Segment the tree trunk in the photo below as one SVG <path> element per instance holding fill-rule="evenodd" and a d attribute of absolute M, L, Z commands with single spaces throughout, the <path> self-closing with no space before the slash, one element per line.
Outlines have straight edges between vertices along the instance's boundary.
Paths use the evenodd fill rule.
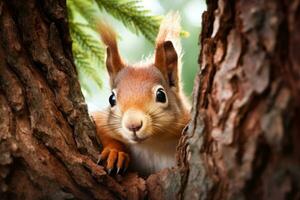
<path fill-rule="evenodd" d="M 153 195 L 153 199 L 300 199 L 300 72 L 300 1 L 256 1 L 242 0 L 236 1 L 212 0 L 207 2 L 207 9 L 202 18 L 201 51 L 199 57 L 200 71 L 195 81 L 192 115 L 192 120 L 187 130 L 181 139 L 177 154 L 179 167 L 172 171 L 154 175 L 148 179 L 148 188 L 152 191 L 160 192 Z"/>
<path fill-rule="evenodd" d="M 132 173 L 123 176 L 111 177 L 106 174 L 102 167 L 94 164 L 100 149 L 95 137 L 95 127 L 88 115 L 84 99 L 81 93 L 73 61 L 64 0 L 29 0 L 25 1 L 13 0 L 0 0 L 0 195 L 1 199 L 145 199 L 224 199 L 300 199 L 300 123 L 300 68 L 300 1 L 289 2 L 279 1 L 238 1 L 212 0 L 207 2 L 208 10 L 203 15 L 201 42 L 202 47 L 199 58 L 200 70 L 195 82 L 192 116 L 192 121 L 183 134 L 177 152 L 178 166 L 152 175 L 145 180 Z"/>
<path fill-rule="evenodd" d="M 190 144 L 189 159 L 189 170 L 184 197 L 211 199 L 300 199 L 300 141 L 299 110 L 300 100 L 299 96 L 300 88 L 300 1 L 287 2 L 281 1 L 208 1 L 208 10 L 203 16 L 203 27 L 201 41 L 202 49 L 200 57 L 201 72 L 196 81 L 192 121 L 187 136 L 192 137 L 187 140 Z"/>
<path fill-rule="evenodd" d="M 65 1 L 51 0 L 40 1 L 36 0 L 21 1 L 17 0 L 6 1 L 0 0 L 0 81 L 1 85 L 0 98 L 0 199 L 68 199 L 72 198 L 81 199 L 104 199 L 125 198 L 131 194 L 121 182 L 107 176 L 103 168 L 95 164 L 98 154 L 99 146 L 95 137 L 95 127 L 88 115 L 77 77 L 71 51 L 71 42 L 68 29 Z M 134 176 L 130 176 L 132 188 L 138 191 L 134 184 L 140 180 Z"/>

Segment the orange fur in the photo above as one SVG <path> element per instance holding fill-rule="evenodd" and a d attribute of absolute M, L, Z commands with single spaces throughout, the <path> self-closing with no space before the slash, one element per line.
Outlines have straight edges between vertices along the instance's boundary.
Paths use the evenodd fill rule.
<path fill-rule="evenodd" d="M 131 167 L 143 174 L 147 174 L 155 172 L 165 167 L 170 167 L 175 165 L 175 149 L 183 128 L 185 127 L 189 120 L 189 106 L 181 90 L 180 75 L 180 67 L 181 49 L 179 41 L 179 34 L 180 30 L 179 21 L 179 15 L 175 13 L 170 13 L 161 25 L 159 33 L 156 42 L 156 49 L 154 62 L 136 65 L 128 65 L 123 62 L 118 51 L 115 32 L 106 24 L 99 23 L 99 30 L 102 40 L 108 47 L 108 52 L 106 64 L 110 77 L 111 87 L 116 103 L 105 111 L 94 113 L 93 117 L 97 126 L 97 134 L 103 144 L 104 148 L 101 154 L 101 158 L 107 161 L 106 167 L 109 171 L 116 166 L 119 172 L 120 167 L 128 166 L 129 154 L 132 159 Z M 161 95 L 165 95 L 165 99 L 161 99 Z M 158 100 L 158 94 L 160 94 L 160 100 Z"/>
<path fill-rule="evenodd" d="M 117 36 L 115 32 L 109 25 L 105 23 L 100 21 L 97 25 L 98 32 L 100 33 L 101 38 L 103 42 L 107 47 L 107 55 L 106 64 L 108 72 L 111 77 L 115 77 L 118 72 L 123 68 L 125 67 L 125 65 L 119 53 L 116 38 Z"/>

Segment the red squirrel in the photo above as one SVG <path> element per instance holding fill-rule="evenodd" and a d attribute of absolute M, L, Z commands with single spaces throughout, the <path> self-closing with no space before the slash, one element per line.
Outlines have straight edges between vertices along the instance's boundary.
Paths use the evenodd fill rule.
<path fill-rule="evenodd" d="M 106 168 L 109 174 L 114 169 L 118 173 L 127 169 L 130 162 L 130 168 L 144 175 L 148 175 L 167 167 L 176 166 L 175 157 L 176 147 L 183 129 L 189 121 L 190 117 L 190 107 L 182 91 L 180 79 L 180 67 L 181 49 L 179 39 L 180 30 L 179 15 L 176 13 L 169 13 L 161 25 L 156 41 L 156 47 L 153 61 L 146 63 L 142 63 L 131 65 L 124 62 L 119 53 L 116 39 L 116 35 L 112 28 L 106 24 L 102 23 L 98 26 L 102 41 L 107 47 L 106 67 L 110 77 L 111 95 L 109 98 L 110 107 L 106 110 L 93 113 L 92 116 L 95 122 L 97 130 L 97 134 L 103 145 L 103 149 L 100 155 L 101 162 L 106 161 Z"/>

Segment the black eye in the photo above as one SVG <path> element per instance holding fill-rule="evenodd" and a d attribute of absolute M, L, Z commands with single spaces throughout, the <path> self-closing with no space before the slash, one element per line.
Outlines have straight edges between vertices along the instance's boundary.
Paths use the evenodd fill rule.
<path fill-rule="evenodd" d="M 116 105 L 116 98 L 114 93 L 112 91 L 112 93 L 109 98 L 109 102 L 111 106 L 112 107 Z"/>
<path fill-rule="evenodd" d="M 162 88 L 159 88 L 156 93 L 156 102 L 165 103 L 166 101 L 166 95 Z"/>

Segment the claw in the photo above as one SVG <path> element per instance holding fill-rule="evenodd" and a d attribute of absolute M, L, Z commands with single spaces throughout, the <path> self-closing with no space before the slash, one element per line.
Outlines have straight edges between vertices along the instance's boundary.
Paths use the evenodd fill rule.
<path fill-rule="evenodd" d="M 101 164 L 100 163 L 102 159 L 101 160 L 101 155 L 99 155 L 97 162 L 97 164 Z"/>
<path fill-rule="evenodd" d="M 124 173 L 127 169 L 129 161 L 129 155 L 125 152 L 120 149 L 110 148 L 104 148 L 104 149 L 101 153 L 98 158 L 97 164 L 100 164 L 104 166 L 108 175 L 115 174 L 124 174 Z"/>

